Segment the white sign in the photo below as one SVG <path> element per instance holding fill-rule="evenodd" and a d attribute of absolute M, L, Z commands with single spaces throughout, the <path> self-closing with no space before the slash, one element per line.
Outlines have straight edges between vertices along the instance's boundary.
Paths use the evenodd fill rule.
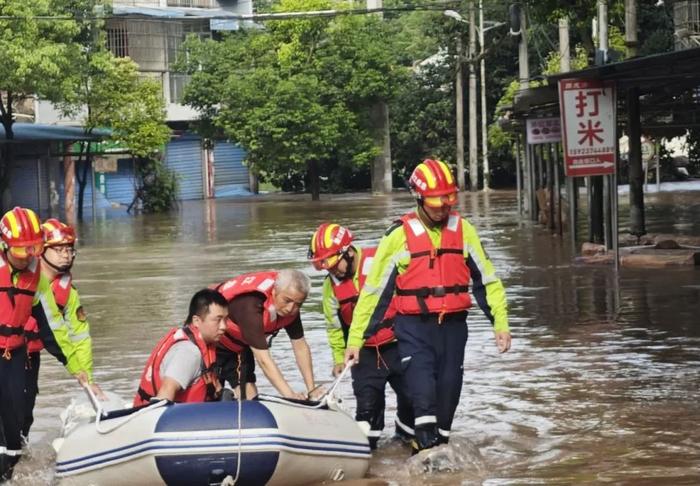
<path fill-rule="evenodd" d="M 539 119 L 526 119 L 527 143 L 530 144 L 555 143 L 561 141 L 561 137 L 560 118 L 543 118 Z"/>
<path fill-rule="evenodd" d="M 571 177 L 613 174 L 616 164 L 616 94 L 613 82 L 603 82 L 596 80 L 566 79 L 559 81 L 559 99 L 561 116 L 563 127 L 563 142 L 565 158 L 565 174 Z"/>

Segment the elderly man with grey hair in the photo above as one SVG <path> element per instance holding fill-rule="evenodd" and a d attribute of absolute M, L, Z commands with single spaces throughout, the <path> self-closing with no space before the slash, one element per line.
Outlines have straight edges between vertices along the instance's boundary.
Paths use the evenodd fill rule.
<path fill-rule="evenodd" d="M 310 349 L 305 339 L 300 314 L 300 309 L 310 290 L 310 280 L 303 272 L 291 269 L 243 274 L 214 286 L 228 301 L 228 320 L 225 334 L 221 338 L 217 352 L 217 364 L 220 378 L 230 383 L 239 399 L 253 398 L 257 393 L 255 370 L 256 362 L 274 388 L 284 397 L 299 399 L 314 398 L 314 392 L 318 393 L 315 383 Z M 269 349 L 272 339 L 283 328 L 290 338 L 297 365 L 306 386 L 307 393 L 301 393 L 292 389 L 272 357 Z"/>

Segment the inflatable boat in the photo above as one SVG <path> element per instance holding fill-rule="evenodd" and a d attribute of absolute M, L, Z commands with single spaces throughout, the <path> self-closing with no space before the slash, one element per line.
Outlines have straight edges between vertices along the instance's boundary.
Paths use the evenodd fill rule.
<path fill-rule="evenodd" d="M 62 485 L 188 485 L 294 485 L 362 478 L 369 468 L 370 450 L 366 436 L 352 418 L 334 403 L 301 402 L 272 397 L 261 397 L 257 400 L 237 401 L 179 404 L 163 401 L 141 408 L 99 413 L 97 419 L 70 429 L 57 446 L 56 474 Z"/>

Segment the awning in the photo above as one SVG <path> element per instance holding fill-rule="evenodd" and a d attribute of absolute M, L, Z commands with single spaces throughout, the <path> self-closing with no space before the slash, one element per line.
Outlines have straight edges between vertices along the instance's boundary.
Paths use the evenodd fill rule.
<path fill-rule="evenodd" d="M 111 131 L 106 129 L 95 129 L 91 134 L 86 133 L 84 127 L 25 123 L 14 123 L 12 127 L 14 138 L 7 141 L 4 127 L 0 124 L 0 143 L 8 143 L 34 141 L 88 141 L 105 139 L 111 135 Z"/>

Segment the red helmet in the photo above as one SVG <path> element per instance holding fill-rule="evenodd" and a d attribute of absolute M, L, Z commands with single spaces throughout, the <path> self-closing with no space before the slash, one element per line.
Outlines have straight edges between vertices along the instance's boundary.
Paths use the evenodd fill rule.
<path fill-rule="evenodd" d="M 448 166 L 442 161 L 430 159 L 426 159 L 415 168 L 409 180 L 409 185 L 414 195 L 420 200 L 429 206 L 438 207 L 445 205 L 454 205 L 457 200 L 456 196 L 457 188 L 454 178 Z"/>
<path fill-rule="evenodd" d="M 43 236 L 37 215 L 30 209 L 16 207 L 5 214 L 0 221 L 0 231 L 2 234 L 2 239 L 8 247 L 29 247 L 43 245 Z"/>
<path fill-rule="evenodd" d="M 72 244 L 76 241 L 76 236 L 73 227 L 69 226 L 54 218 L 50 218 L 43 223 L 41 227 L 43 231 L 45 243 L 45 247 L 54 246 Z"/>
<path fill-rule="evenodd" d="M 334 223 L 323 223 L 318 228 L 313 235 L 311 239 L 308 255 L 308 259 L 311 260 L 314 266 L 317 270 L 334 268 L 340 260 L 341 256 L 348 250 L 353 239 L 352 233 L 346 228 Z"/>

